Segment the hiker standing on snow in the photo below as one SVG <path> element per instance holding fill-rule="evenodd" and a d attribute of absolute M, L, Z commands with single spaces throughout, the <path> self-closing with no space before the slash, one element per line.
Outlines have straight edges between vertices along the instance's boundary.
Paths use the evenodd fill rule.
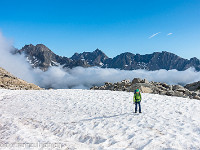
<path fill-rule="evenodd" d="M 137 90 L 135 90 L 134 96 L 133 101 L 134 99 L 135 109 L 135 113 L 137 113 L 137 105 L 139 105 L 139 113 L 141 113 L 141 103 L 140 105 L 141 99 L 141 94 L 138 88 Z"/>

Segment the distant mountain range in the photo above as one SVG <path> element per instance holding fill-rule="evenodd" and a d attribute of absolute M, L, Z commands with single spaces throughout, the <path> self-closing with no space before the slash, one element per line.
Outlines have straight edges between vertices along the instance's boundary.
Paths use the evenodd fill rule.
<path fill-rule="evenodd" d="M 35 46 L 31 44 L 30 45 L 26 45 L 21 49 L 16 51 L 15 53 L 24 54 L 27 59 L 27 61 L 31 64 L 33 68 L 39 68 L 44 71 L 48 70 L 49 67 L 54 66 L 63 65 L 64 68 L 73 68 L 79 66 L 84 67 L 88 67 L 97 66 L 103 68 L 116 68 L 124 70 L 129 70 L 144 69 L 152 71 L 155 70 L 164 69 L 168 70 L 175 69 L 179 71 L 185 70 L 191 67 L 195 67 L 196 71 L 200 71 L 200 60 L 195 57 L 190 59 L 190 60 L 182 58 L 174 54 L 165 51 L 161 52 L 155 52 L 151 54 L 142 55 L 138 54 L 133 54 L 129 52 L 123 53 L 113 58 L 110 58 L 104 54 L 101 50 L 97 49 L 95 51 L 91 52 L 75 53 L 71 58 L 64 57 L 57 55 L 49 49 L 49 48 L 42 44 L 38 44 Z"/>

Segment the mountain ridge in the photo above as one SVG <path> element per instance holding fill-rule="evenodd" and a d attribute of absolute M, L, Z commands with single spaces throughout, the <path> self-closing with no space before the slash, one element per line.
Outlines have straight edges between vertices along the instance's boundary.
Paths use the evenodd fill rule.
<path fill-rule="evenodd" d="M 70 57 L 60 56 L 56 54 L 43 44 L 38 44 L 35 46 L 31 44 L 26 45 L 16 52 L 20 54 L 24 53 L 27 59 L 33 68 L 39 68 L 44 71 L 48 70 L 49 67 L 54 66 L 63 65 L 64 68 L 73 68 L 78 66 L 85 67 L 91 67 L 95 66 L 103 68 L 115 68 L 117 69 L 128 70 L 145 69 L 151 71 L 162 69 L 170 70 L 175 69 L 179 71 L 183 71 L 191 67 L 195 68 L 196 71 L 200 71 L 200 61 L 198 58 L 194 57 L 190 59 L 185 59 L 175 54 L 166 51 L 158 52 L 154 52 L 151 54 L 139 55 L 141 54 L 134 54 L 130 52 L 125 52 L 118 55 L 112 58 L 110 58 L 101 50 L 97 48 L 96 50 L 92 52 L 74 53 L 74 55 Z"/>

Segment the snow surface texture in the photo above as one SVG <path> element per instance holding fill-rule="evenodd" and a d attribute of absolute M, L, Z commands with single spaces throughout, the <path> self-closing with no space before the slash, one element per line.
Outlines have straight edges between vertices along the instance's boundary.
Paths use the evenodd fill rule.
<path fill-rule="evenodd" d="M 110 149 L 121 150 L 125 149 L 138 150 L 181 149 L 200 149 L 200 120 L 199 116 L 200 110 L 200 101 L 175 97 L 147 94 L 142 94 L 142 114 L 137 114 L 133 113 L 134 107 L 132 103 L 132 99 L 133 93 L 109 91 L 71 90 L 57 90 L 35 91 L 18 91 L 0 90 L 0 149 L 39 149 L 43 147 L 46 149 L 101 149 Z M 1 143 L 8 143 L 6 145 Z"/>

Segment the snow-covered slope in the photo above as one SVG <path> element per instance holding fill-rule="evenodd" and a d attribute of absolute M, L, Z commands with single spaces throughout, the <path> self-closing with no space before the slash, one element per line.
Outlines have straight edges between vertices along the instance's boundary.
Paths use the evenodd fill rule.
<path fill-rule="evenodd" d="M 133 113 L 134 107 L 132 103 L 132 99 L 133 93 L 105 91 L 73 90 L 24 91 L 18 91 L 0 90 L 0 142 L 1 149 L 5 149 L 5 145 L 10 149 L 28 149 L 29 146 L 36 149 L 44 147 L 51 149 L 117 149 L 146 149 L 150 150 L 155 149 L 157 150 L 162 149 L 200 149 L 200 101 L 188 99 L 149 94 L 142 94 L 142 114 L 137 114 Z"/>

